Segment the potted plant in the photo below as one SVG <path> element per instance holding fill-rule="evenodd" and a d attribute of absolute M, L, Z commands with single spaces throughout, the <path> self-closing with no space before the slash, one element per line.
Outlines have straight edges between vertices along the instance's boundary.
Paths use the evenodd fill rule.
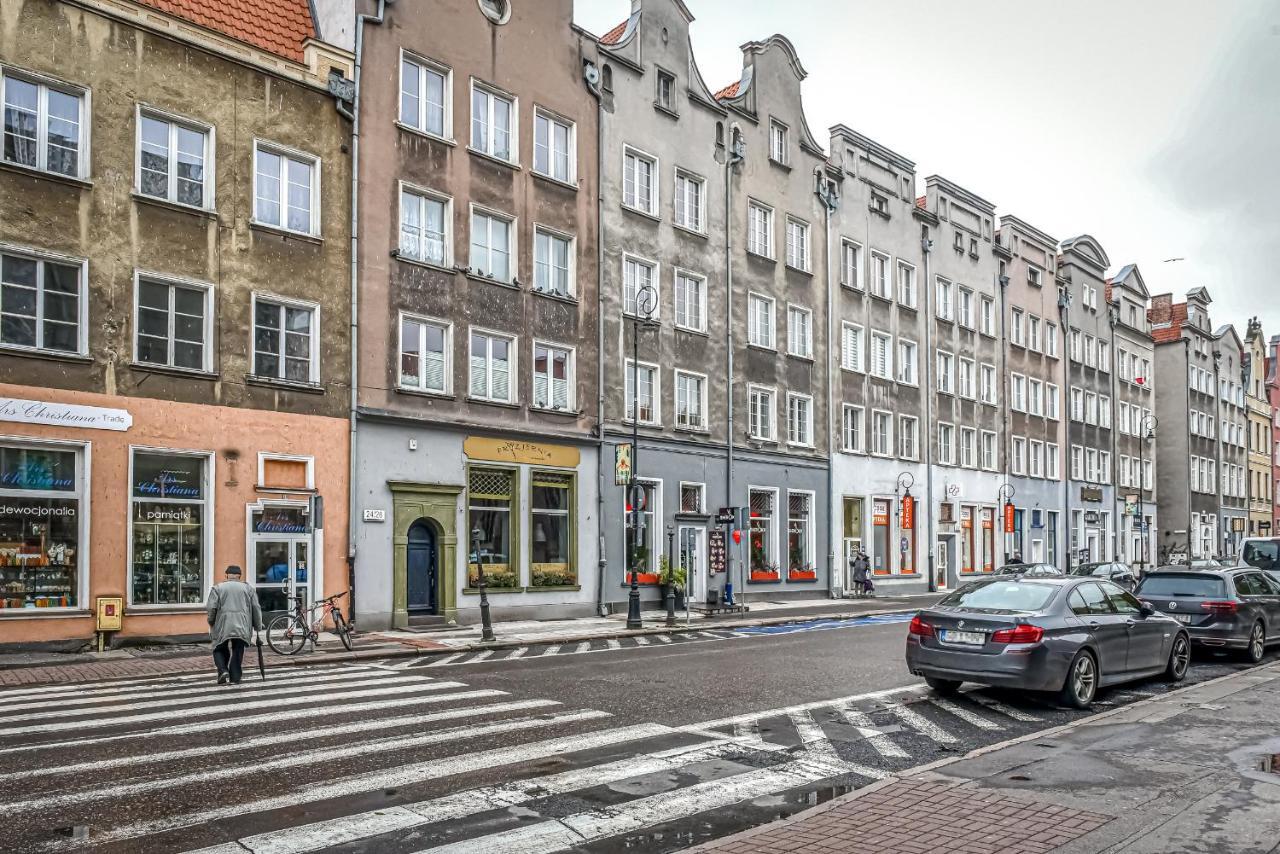
<path fill-rule="evenodd" d="M 686 581 L 686 571 L 683 566 L 673 566 L 665 554 L 659 558 L 659 579 L 661 586 L 662 601 L 665 603 L 668 588 L 673 588 L 675 599 L 675 608 L 684 609 L 684 589 Z"/>

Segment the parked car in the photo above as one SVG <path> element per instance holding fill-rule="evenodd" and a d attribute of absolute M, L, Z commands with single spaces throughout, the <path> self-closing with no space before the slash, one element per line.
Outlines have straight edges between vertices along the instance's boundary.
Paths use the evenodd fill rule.
<path fill-rule="evenodd" d="M 1092 703 L 1098 688 L 1162 673 L 1172 681 L 1183 680 L 1190 662 L 1189 633 L 1174 619 L 1157 612 L 1114 583 L 1090 577 L 1069 576 L 1028 578 L 1023 576 L 986 578 L 959 589 L 932 607 L 918 612 L 910 623 L 906 646 L 906 662 L 911 673 L 923 676 L 930 687 L 940 693 L 953 692 L 964 682 L 1027 690 L 1057 692 L 1062 703 L 1083 709 Z"/>
<path fill-rule="evenodd" d="M 1138 574 L 1125 564 L 1116 562 L 1099 562 L 1082 564 L 1072 569 L 1069 574 L 1075 576 L 1089 576 L 1106 579 L 1132 592 L 1138 585 Z"/>
<path fill-rule="evenodd" d="M 1026 577 L 1055 577 L 1064 574 L 1056 567 L 1047 563 L 1010 563 L 998 568 L 996 575 L 1018 575 Z"/>
<path fill-rule="evenodd" d="M 1193 644 L 1209 648 L 1240 650 L 1246 659 L 1256 663 L 1262 659 L 1266 646 L 1280 642 L 1280 584 L 1262 571 L 1247 566 L 1231 568 L 1191 568 L 1181 567 L 1157 570 L 1147 574 L 1138 587 L 1137 596 L 1152 607 L 1171 616 L 1187 628 Z"/>

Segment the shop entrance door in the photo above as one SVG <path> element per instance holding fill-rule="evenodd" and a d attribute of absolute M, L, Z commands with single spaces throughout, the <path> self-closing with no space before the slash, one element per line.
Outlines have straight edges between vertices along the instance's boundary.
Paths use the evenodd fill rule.
<path fill-rule="evenodd" d="M 438 575 L 436 541 L 434 532 L 428 523 L 420 519 L 409 528 L 407 551 L 407 608 L 410 614 L 437 614 L 438 592 Z"/>
<path fill-rule="evenodd" d="M 278 614 L 293 609 L 292 597 L 302 594 L 304 608 L 310 603 L 307 594 L 309 542 L 301 538 L 279 539 L 259 538 L 254 545 L 253 582 L 263 614 L 264 622 L 268 622 Z"/>
<path fill-rule="evenodd" d="M 706 529 L 701 526 L 682 526 L 679 530 L 679 554 L 680 566 L 685 569 L 690 601 L 701 603 L 706 601 L 708 586 L 708 564 L 706 558 Z"/>

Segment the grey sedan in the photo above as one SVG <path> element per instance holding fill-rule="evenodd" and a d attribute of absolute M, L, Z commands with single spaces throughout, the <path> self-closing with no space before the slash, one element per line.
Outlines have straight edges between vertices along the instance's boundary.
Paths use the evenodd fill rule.
<path fill-rule="evenodd" d="M 1092 578 L 998 578 L 983 579 L 956 591 L 931 608 L 918 612 L 911 622 L 906 645 L 906 661 L 911 673 L 923 676 L 931 688 L 940 693 L 954 692 L 962 682 L 1057 693 L 1063 703 L 1080 709 L 1089 706 L 1100 687 L 1162 674 L 1174 682 L 1184 679 L 1190 660 L 1189 632 L 1177 621 L 1160 613 L 1110 581 Z"/>

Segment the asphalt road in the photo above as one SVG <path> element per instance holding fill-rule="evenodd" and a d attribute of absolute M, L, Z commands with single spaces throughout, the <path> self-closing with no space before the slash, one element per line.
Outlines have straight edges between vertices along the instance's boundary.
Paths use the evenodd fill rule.
<path fill-rule="evenodd" d="M 752 630 L 713 630 L 588 643 L 270 672 L 269 681 L 222 687 L 199 675 L 0 691 L 0 801 L 6 851 L 200 852 L 210 854 L 313 852 L 579 852 L 670 851 L 788 814 L 896 771 L 1063 723 L 1080 716 L 1036 698 L 973 690 L 949 701 L 931 697 L 902 667 L 903 621 L 890 617 Z M 1103 693 L 1098 710 L 1169 690 L 1163 682 L 1151 681 Z M 1197 662 L 1189 678 L 1200 682 L 1244 666 L 1215 658 Z"/>

